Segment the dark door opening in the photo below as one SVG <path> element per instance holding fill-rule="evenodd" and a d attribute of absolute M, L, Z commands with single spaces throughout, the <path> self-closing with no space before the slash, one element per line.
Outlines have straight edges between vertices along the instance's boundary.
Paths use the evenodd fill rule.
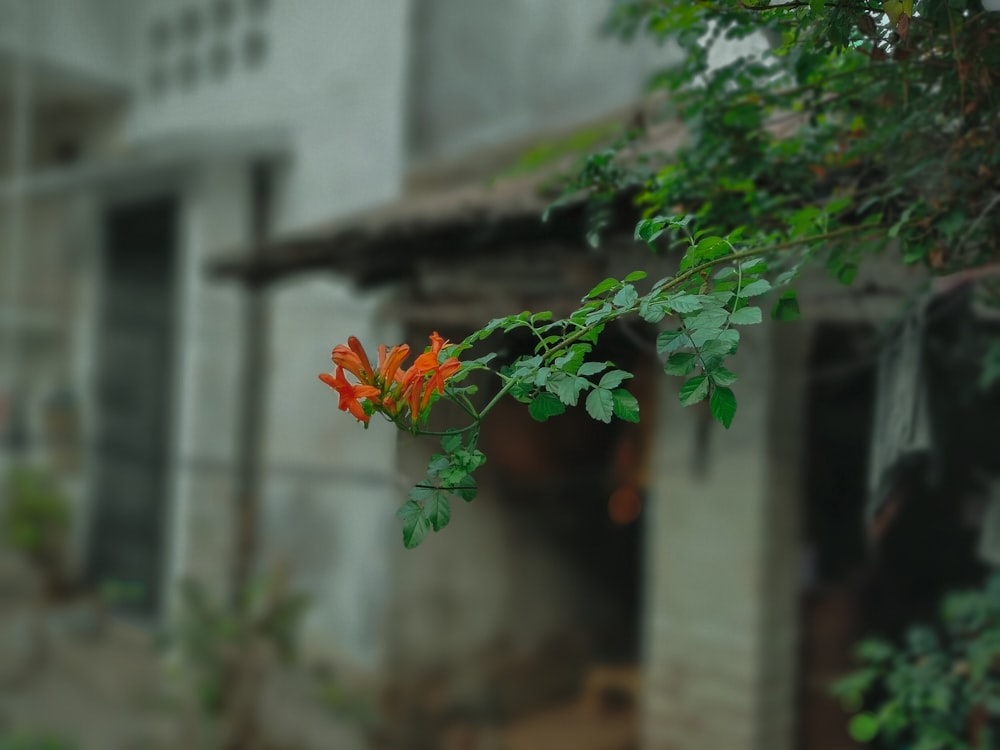
<path fill-rule="evenodd" d="M 803 502 L 803 541 L 807 570 L 801 602 L 800 706 L 799 747 L 805 750 L 844 750 L 855 747 L 847 733 L 847 717 L 828 689 L 835 679 L 851 669 L 852 646 L 862 633 L 860 596 L 867 555 L 862 522 L 865 498 L 869 442 L 875 390 L 875 372 L 871 355 L 876 340 L 868 327 L 831 325 L 818 328 L 810 361 L 806 433 L 807 449 Z"/>
<path fill-rule="evenodd" d="M 587 415 L 582 396 L 579 405 L 541 424 L 531 419 L 527 406 L 507 399 L 484 424 L 480 443 L 489 457 L 484 473 L 517 528 L 572 573 L 572 589 L 580 593 L 565 616 L 570 625 L 565 643 L 578 643 L 572 670 L 576 679 L 566 681 L 560 694 L 552 693 L 550 701 L 513 718 L 504 731 L 510 747 L 562 747 L 594 748 L 630 746 L 637 741 L 638 727 L 641 597 L 643 577 L 642 511 L 646 492 L 648 450 L 652 418 L 635 425 L 615 419 L 605 425 Z M 646 408 L 652 408 L 650 382 L 658 376 L 656 362 L 616 329 L 609 329 L 587 360 L 612 362 L 637 376 L 624 383 Z M 509 358 L 531 351 L 532 342 L 511 340 Z M 552 673 L 560 667 L 556 657 L 563 642 L 551 646 Z"/>
<path fill-rule="evenodd" d="M 848 716 L 830 693 L 831 682 L 858 667 L 852 657 L 858 641 L 874 635 L 898 641 L 913 624 L 934 622 L 944 593 L 981 582 L 985 569 L 977 557 L 978 524 L 969 515 L 970 501 L 976 497 L 977 477 L 992 460 L 976 447 L 990 444 L 991 419 L 982 417 L 996 407 L 980 394 L 963 405 L 961 394 L 968 394 L 971 367 L 950 351 L 960 332 L 947 329 L 948 319 L 942 316 L 924 333 L 925 367 L 932 418 L 932 448 L 929 456 L 903 471 L 897 483 L 900 501 L 889 525 L 876 533 L 865 525 L 865 504 L 868 491 L 868 459 L 876 398 L 876 355 L 880 346 L 874 332 L 868 327 L 827 325 L 818 329 L 810 370 L 803 536 L 811 566 L 801 600 L 802 633 L 799 746 L 805 750 L 838 750 L 856 747 L 847 734 Z"/>
<path fill-rule="evenodd" d="M 646 453 L 651 419 L 636 425 L 612 419 L 609 425 L 595 420 L 586 413 L 583 394 L 577 406 L 540 424 L 529 416 L 527 406 L 508 399 L 500 404 L 493 418 L 484 423 L 481 443 L 490 458 L 485 470 L 508 510 L 533 534 L 543 539 L 553 554 L 566 561 L 591 591 L 590 604 L 579 612 L 580 624 L 589 630 L 593 658 L 604 663 L 634 663 L 638 662 L 642 574 L 641 513 L 646 491 Z M 611 328 L 587 360 L 615 362 L 615 367 L 637 374 L 622 384 L 649 406 L 649 394 L 644 393 L 650 361 L 633 341 Z M 530 352 L 531 340 L 518 347 L 516 337 L 511 337 L 511 356 Z"/>
<path fill-rule="evenodd" d="M 100 316 L 97 394 L 98 428 L 92 522 L 87 569 L 89 583 L 96 586 L 114 585 L 124 591 L 118 603 L 122 610 L 147 617 L 156 614 L 159 597 L 165 541 L 167 475 L 175 256 L 177 236 L 177 201 L 164 198 L 110 210 L 105 218 L 104 286 Z"/>

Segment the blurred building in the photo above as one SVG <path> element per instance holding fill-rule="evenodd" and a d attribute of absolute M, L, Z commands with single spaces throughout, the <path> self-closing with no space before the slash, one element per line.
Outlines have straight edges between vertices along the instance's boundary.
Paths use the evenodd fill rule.
<path fill-rule="evenodd" d="M 571 708 L 556 718 L 598 744 L 636 735 L 635 680 L 641 663 L 643 747 L 789 748 L 850 746 L 824 691 L 865 622 L 857 574 L 867 554 L 861 526 L 869 429 L 875 402 L 871 321 L 894 311 L 900 294 L 844 302 L 817 294 L 806 324 L 746 331 L 739 357 L 740 415 L 725 433 L 700 409 L 682 409 L 648 346 L 647 331 L 622 328 L 607 336 L 607 357 L 634 368 L 645 417 L 641 425 L 605 427 L 573 414 L 539 427 L 517 408 L 500 408 L 482 438 L 489 457 L 480 498 L 416 551 L 403 551 L 395 509 L 433 446 L 404 441 L 389 429 L 360 430 L 316 380 L 333 346 L 354 334 L 367 343 L 423 342 L 430 329 L 458 338 L 490 317 L 526 308 L 569 308 L 591 281 L 649 264 L 648 254 L 611 232 L 605 254 L 590 253 L 583 240 L 586 209 L 576 205 L 543 226 L 536 178 L 489 181 L 531 147 L 571 133 L 596 140 L 636 112 L 644 77 L 670 63 L 673 52 L 647 43 L 625 46 L 596 33 L 608 5 L 601 0 L 386 0 L 1 0 L 0 10 L 0 462 L 30 460 L 55 472 L 73 500 L 76 568 L 87 585 L 128 584 L 132 612 L 155 624 L 168 616 L 177 581 L 193 577 L 217 597 L 229 596 L 240 551 L 238 506 L 250 493 L 259 503 L 259 565 L 287 567 L 313 601 L 302 635 L 309 656 L 382 683 L 386 714 L 402 732 L 463 746 L 462 731 L 488 721 L 509 721 L 589 689 L 603 720 L 593 727 Z M 959 493 L 970 466 L 958 463 L 948 476 Z M 669 148 L 681 133 L 654 133 Z"/>
<path fill-rule="evenodd" d="M 628 46 L 597 34 L 607 3 L 438 0 L 376 3 L 321 0 L 5 0 L 0 3 L 0 452 L 1 469 L 26 460 L 54 472 L 72 500 L 75 568 L 88 586 L 126 585 L 130 612 L 154 623 L 167 616 L 176 582 L 192 576 L 218 597 L 230 595 L 236 549 L 234 510 L 254 445 L 264 458 L 257 467 L 261 565 L 288 565 L 314 602 L 303 635 L 308 652 L 368 674 L 388 669 L 401 552 L 395 510 L 408 479 L 397 470 L 396 437 L 390 430 L 355 431 L 315 379 L 334 344 L 353 334 L 366 341 L 398 341 L 405 327 L 385 306 L 395 290 L 359 294 L 339 276 L 325 273 L 268 287 L 257 312 L 240 285 L 213 282 L 205 272 L 213 261 L 410 194 L 460 179 L 485 179 L 541 136 L 620 117 L 641 95 L 644 77 L 673 58 L 652 44 Z M 258 391 L 247 387 L 247 321 L 260 312 L 269 332 Z M 470 637 L 478 649 L 496 628 L 484 620 L 484 637 Z M 553 638 L 543 622 L 533 631 Z M 518 607 L 530 612 L 538 597 Z"/>

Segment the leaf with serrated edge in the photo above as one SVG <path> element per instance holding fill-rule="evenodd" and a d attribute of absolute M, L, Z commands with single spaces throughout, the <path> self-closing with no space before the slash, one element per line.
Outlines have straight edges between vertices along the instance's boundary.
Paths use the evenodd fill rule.
<path fill-rule="evenodd" d="M 710 370 L 708 374 L 712 381 L 717 386 L 728 386 L 733 384 L 738 379 L 736 374 L 723 367 L 719 366 Z"/>
<path fill-rule="evenodd" d="M 731 389 L 724 387 L 716 387 L 712 393 L 709 404 L 712 416 L 728 429 L 731 424 L 737 408 L 736 399 Z"/>
<path fill-rule="evenodd" d="M 588 395 L 585 404 L 587 412 L 591 417 L 602 422 L 610 423 L 613 413 L 613 400 L 611 391 L 603 388 L 595 388 Z"/>
<path fill-rule="evenodd" d="M 608 364 L 605 362 L 595 362 L 586 362 L 582 364 L 577 372 L 578 375 L 583 376 L 593 375 L 601 372 L 607 368 Z"/>
<path fill-rule="evenodd" d="M 682 294 L 667 299 L 665 304 L 673 310 L 680 313 L 688 313 L 693 312 L 701 308 L 702 304 L 701 300 L 696 295 Z"/>
<path fill-rule="evenodd" d="M 645 321 L 649 323 L 656 323 L 663 319 L 666 315 L 665 306 L 661 303 L 652 303 L 648 298 L 644 298 L 640 304 L 639 313 L 640 317 Z"/>
<path fill-rule="evenodd" d="M 618 286 L 620 283 L 617 279 L 611 278 L 606 278 L 590 290 L 586 296 L 586 298 L 592 298 L 610 290 Z"/>
<path fill-rule="evenodd" d="M 430 530 L 431 525 L 422 508 L 418 503 L 413 500 L 409 500 L 400 507 L 396 515 L 403 521 L 403 541 L 406 548 L 411 549 L 419 545 Z"/>
<path fill-rule="evenodd" d="M 759 307 L 754 306 L 742 308 L 733 313 L 730 317 L 730 322 L 734 325 L 747 325 L 758 324 L 762 322 L 762 313 Z"/>
<path fill-rule="evenodd" d="M 693 370 L 696 363 L 696 353 L 684 352 L 682 353 L 674 353 L 669 357 L 664 365 L 664 372 L 669 375 L 682 376 L 686 376 Z"/>
<path fill-rule="evenodd" d="M 598 385 L 599 388 L 608 389 L 612 389 L 617 387 L 625 380 L 633 377 L 631 373 L 619 370 L 615 370 L 607 373 L 602 377 Z"/>
<path fill-rule="evenodd" d="M 624 389 L 616 389 L 611 392 L 614 415 L 623 421 L 634 422 L 639 422 L 639 405 L 637 399 L 628 391 Z"/>
<path fill-rule="evenodd" d="M 743 287 L 737 295 L 741 298 L 747 298 L 767 293 L 771 288 L 770 282 L 765 279 L 758 279 Z"/>
<path fill-rule="evenodd" d="M 708 393 L 709 387 L 709 383 L 708 378 L 704 375 L 699 375 L 691 378 L 682 385 L 679 394 L 680 401 L 685 406 L 690 406 L 703 400 Z"/>
<path fill-rule="evenodd" d="M 730 315 L 725 309 L 712 309 L 705 309 L 693 316 L 686 318 L 684 322 L 689 331 L 692 331 L 703 328 L 719 329 L 724 325 Z"/>
<path fill-rule="evenodd" d="M 743 272 L 747 272 L 752 270 L 756 273 L 760 273 L 766 270 L 766 261 L 762 258 L 758 257 L 743 261 L 740 265 L 740 270 Z M 760 268 L 757 266 L 763 266 Z"/>
<path fill-rule="evenodd" d="M 628 284 L 616 293 L 612 301 L 613 306 L 620 308 L 627 308 L 634 304 L 638 299 L 638 293 L 633 285 Z"/>
<path fill-rule="evenodd" d="M 529 406 L 529 415 L 538 422 L 546 422 L 550 417 L 559 415 L 565 412 L 566 406 L 559 398 L 551 393 L 541 393 L 533 399 Z"/>
<path fill-rule="evenodd" d="M 423 486 L 417 486 L 412 488 L 409 494 L 409 499 L 422 507 L 423 514 L 429 522 L 434 531 L 438 531 L 446 526 L 450 520 L 451 510 L 444 491 L 438 488 Z M 457 484 L 466 477 L 465 471 L 459 470 L 453 472 L 454 476 L 447 478 L 449 483 Z"/>
<path fill-rule="evenodd" d="M 470 502 L 475 499 L 478 491 L 478 487 L 474 478 L 470 476 L 466 476 L 462 482 L 458 486 L 448 489 L 448 492 L 460 498 L 466 502 Z"/>
<path fill-rule="evenodd" d="M 663 331 L 658 335 L 656 343 L 657 351 L 660 355 L 665 355 L 682 348 L 692 346 L 691 338 L 681 331 Z"/>

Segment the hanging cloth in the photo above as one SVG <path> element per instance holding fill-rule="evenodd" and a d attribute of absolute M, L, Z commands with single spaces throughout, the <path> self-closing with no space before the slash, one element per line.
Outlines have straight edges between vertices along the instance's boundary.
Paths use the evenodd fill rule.
<path fill-rule="evenodd" d="M 883 344 L 878 358 L 874 416 L 871 434 L 869 461 L 868 494 L 865 510 L 866 525 L 869 529 L 890 503 L 905 474 L 931 458 L 932 436 L 924 359 L 924 336 L 929 295 L 918 301 Z"/>

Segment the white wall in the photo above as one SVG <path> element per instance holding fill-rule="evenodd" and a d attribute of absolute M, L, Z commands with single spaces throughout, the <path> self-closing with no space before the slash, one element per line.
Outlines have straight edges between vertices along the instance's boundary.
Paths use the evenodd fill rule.
<path fill-rule="evenodd" d="M 264 565 L 290 565 L 296 582 L 313 600 L 302 634 L 305 652 L 366 670 L 376 670 L 384 658 L 381 628 L 389 587 L 389 562 L 401 543 L 395 512 L 406 489 L 396 479 L 396 429 L 374 417 L 367 431 L 349 415 L 338 410 L 338 396 L 318 379 L 319 373 L 333 370 L 330 355 L 333 346 L 355 334 L 374 357 L 378 343 L 395 344 L 401 341 L 400 329 L 378 317 L 378 297 L 359 298 L 330 277 L 298 280 L 282 285 L 273 292 L 268 375 L 266 504 L 263 514 L 266 537 Z"/>
<path fill-rule="evenodd" d="M 642 39 L 628 45 L 599 31 L 611 5 L 607 0 L 509 0 L 502 2 L 459 0 L 414 0 L 414 36 L 410 58 L 410 141 L 413 159 L 418 162 L 454 156 L 479 146 L 522 137 L 546 129 L 560 128 L 605 115 L 638 99 L 648 74 L 677 60 L 677 51 Z"/>
<path fill-rule="evenodd" d="M 261 12 L 251 13 L 246 2 L 234 3 L 237 13 L 224 29 L 212 25 L 209 2 L 187 3 L 176 0 L 146 0 L 142 15 L 143 42 L 135 69 L 136 103 L 128 132 L 134 141 L 182 135 L 188 132 L 221 131 L 237 136 L 244 129 L 276 128 L 288 131 L 293 160 L 278 218 L 278 230 L 309 225 L 395 197 L 401 179 L 404 81 L 403 72 L 407 29 L 407 1 L 360 3 L 349 0 L 271 0 Z M 156 23 L 168 23 L 176 31 L 187 7 L 201 10 L 202 30 L 189 38 L 175 38 L 160 52 L 148 38 Z M 246 61 L 244 44 L 257 34 L 266 48 L 257 65 Z M 213 73 L 211 59 L 217 49 L 231 55 L 230 66 L 224 76 Z M 185 86 L 181 69 L 188 58 L 197 66 L 197 80 Z M 149 77 L 163 71 L 167 82 L 162 92 L 156 93 Z"/>
<path fill-rule="evenodd" d="M 151 0 L 143 5 L 141 47 L 135 71 L 135 103 L 126 128 L 129 141 L 139 144 L 218 132 L 237 140 L 243 132 L 278 130 L 287 137 L 288 153 L 279 172 L 274 221 L 277 233 L 319 222 L 395 197 L 402 178 L 403 81 L 407 2 L 367 3 L 324 0 L 274 0 L 255 16 L 246 2 L 234 3 L 237 13 L 224 28 L 213 27 L 212 4 Z M 364 432 L 338 411 L 336 397 L 316 377 L 330 366 L 330 349 L 353 334 L 373 344 L 393 336 L 376 318 L 377 299 L 358 295 L 343 283 L 328 278 L 296 281 L 268 292 L 271 322 L 265 379 L 265 466 L 262 496 L 262 567 L 290 564 L 296 582 L 314 601 L 303 631 L 307 651 L 349 660 L 372 669 L 379 659 L 377 630 L 386 583 L 382 563 L 397 542 L 394 514 L 399 489 L 393 484 L 395 434 L 386 429 Z M 172 526 L 172 579 L 194 575 L 220 596 L 227 591 L 232 546 L 235 458 L 241 377 L 243 297 L 237 283 L 215 284 L 204 278 L 206 263 L 213 256 L 245 247 L 249 238 L 249 172 L 246 164 L 217 162 L 199 166 L 185 187 L 184 278 L 181 304 L 180 417 Z M 150 37 L 154 26 L 165 21 L 177 33 L 189 8 L 201 11 L 202 29 L 187 42 L 178 36 L 158 52 Z M 255 32 L 263 33 L 268 48 L 258 66 L 248 65 L 239 46 Z M 224 76 L 214 77 L 210 65 L 212 52 L 222 44 L 232 51 L 231 67 Z M 185 87 L 177 73 L 188 55 L 199 61 L 200 77 Z M 161 92 L 151 89 L 150 72 L 162 68 L 173 78 Z"/>
<path fill-rule="evenodd" d="M 128 83 L 138 27 L 137 3 L 131 0 L 0 0 L 0 52 L 11 54 L 22 51 L 32 60 L 42 62 L 45 66 L 59 68 L 75 76 L 101 83 L 124 87 Z"/>

